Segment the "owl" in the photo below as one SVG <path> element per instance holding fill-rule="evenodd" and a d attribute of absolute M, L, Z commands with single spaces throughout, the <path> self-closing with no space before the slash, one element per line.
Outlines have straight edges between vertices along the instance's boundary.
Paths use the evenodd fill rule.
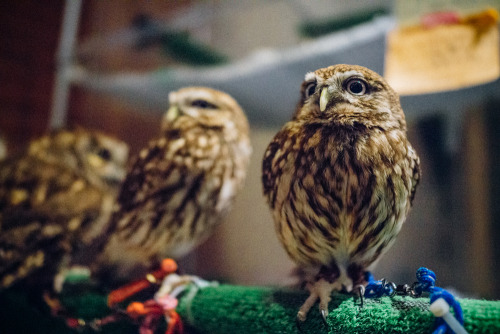
<path fill-rule="evenodd" d="M 301 98 L 292 120 L 285 124 L 270 143 L 264 155 L 262 177 L 264 193 L 271 210 L 278 237 L 290 257 L 306 275 L 306 286 L 311 294 L 296 315 L 299 320 L 304 321 L 309 310 L 319 298 L 319 310 L 325 319 L 328 312 L 328 305 L 332 291 L 361 289 L 364 283 L 364 274 L 393 244 L 405 220 L 411 205 L 419 179 L 419 158 L 407 139 L 405 118 L 398 96 L 382 77 L 367 68 L 351 65 L 335 65 L 306 74 L 301 90 Z"/>
<path fill-rule="evenodd" d="M 112 217 L 108 232 L 109 239 L 103 242 L 103 250 L 97 265 L 97 276 L 102 282 L 130 280 L 140 275 L 166 257 L 180 258 L 206 239 L 210 235 L 225 213 L 229 210 L 235 196 L 242 187 L 245 178 L 251 152 L 248 122 L 244 113 L 236 101 L 226 93 L 205 87 L 186 87 L 169 94 L 170 107 L 162 119 L 160 135 L 149 143 L 132 162 L 118 197 L 117 207 Z"/>
<path fill-rule="evenodd" d="M 100 133 L 79 129 L 74 131 L 66 130 L 58 130 L 31 142 L 27 150 L 18 156 L 8 158 L 0 163 L 0 289 L 8 287 L 19 281 L 26 279 L 47 288 L 62 262 L 82 251 L 101 233 L 111 214 L 120 185 L 125 176 L 128 147 L 125 143 Z"/>

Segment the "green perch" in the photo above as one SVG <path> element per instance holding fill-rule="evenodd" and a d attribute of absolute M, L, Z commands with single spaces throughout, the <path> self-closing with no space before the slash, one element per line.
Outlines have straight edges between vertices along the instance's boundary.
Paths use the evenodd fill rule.
<path fill-rule="evenodd" d="M 185 292 L 180 296 L 177 310 L 189 332 L 202 333 L 385 333 L 432 333 L 435 318 L 429 310 L 429 298 L 395 297 L 386 297 L 365 300 L 364 306 L 360 307 L 359 298 L 346 294 L 334 294 L 329 306 L 328 329 L 324 324 L 319 313 L 312 309 L 306 321 L 300 324 L 296 323 L 296 312 L 307 296 L 306 291 L 269 287 L 220 285 L 201 288 L 195 295 Z M 0 316 L 0 333 L 22 333 L 26 332 L 51 333 L 56 329 L 58 333 L 77 333 L 76 331 L 65 327 L 63 320 L 50 317 L 47 313 L 41 312 L 30 304 L 25 292 L 19 289 L 11 289 L 0 294 L 1 307 Z M 500 333 L 500 301 L 491 301 L 471 299 L 460 299 L 465 321 L 465 329 L 470 333 Z M 84 293 L 79 289 L 75 294 L 64 296 L 61 300 L 72 315 L 86 319 L 101 318 L 109 314 L 106 304 L 106 296 L 98 293 Z M 118 322 L 103 326 L 100 333 L 137 333 L 137 325 L 124 318 Z M 85 328 L 82 333 L 93 333 L 92 328 Z M 164 325 L 158 332 L 164 333 Z"/>

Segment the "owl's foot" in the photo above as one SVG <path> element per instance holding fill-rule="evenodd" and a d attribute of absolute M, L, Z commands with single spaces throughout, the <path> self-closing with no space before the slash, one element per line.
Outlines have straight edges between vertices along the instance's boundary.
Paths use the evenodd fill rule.
<path fill-rule="evenodd" d="M 310 294 L 304 303 L 300 308 L 297 314 L 297 320 L 301 322 L 305 321 L 307 317 L 307 314 L 311 308 L 316 302 L 319 298 L 319 310 L 325 324 L 327 323 L 326 318 L 328 314 L 328 305 L 331 299 L 330 294 L 331 296 L 332 291 L 338 291 L 342 289 L 342 285 L 339 281 L 329 282 L 322 278 L 315 282 L 311 282 L 307 284 L 306 288 L 309 290 Z"/>

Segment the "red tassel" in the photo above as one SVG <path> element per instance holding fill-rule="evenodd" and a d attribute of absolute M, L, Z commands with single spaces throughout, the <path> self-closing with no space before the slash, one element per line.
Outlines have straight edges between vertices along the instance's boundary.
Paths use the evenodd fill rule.
<path fill-rule="evenodd" d="M 166 334 L 182 334 L 184 333 L 184 329 L 182 321 L 178 313 L 174 311 L 170 311 L 172 312 L 169 315 L 169 320 L 167 324 L 167 329 L 165 333 Z"/>
<path fill-rule="evenodd" d="M 135 294 L 151 286 L 152 285 L 151 281 L 146 278 L 144 278 L 128 284 L 113 291 L 108 295 L 107 303 L 110 308 L 119 303 L 125 300 Z M 176 262 L 172 259 L 167 258 L 162 261 L 160 269 L 148 274 L 148 276 L 150 275 L 156 280 L 162 280 L 166 276 L 176 271 L 177 270 L 177 266 Z"/>

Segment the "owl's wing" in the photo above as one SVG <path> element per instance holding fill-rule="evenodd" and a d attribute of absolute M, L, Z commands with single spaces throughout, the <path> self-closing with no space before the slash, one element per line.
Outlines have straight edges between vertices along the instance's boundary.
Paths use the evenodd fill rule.
<path fill-rule="evenodd" d="M 0 168 L 0 288 L 8 286 L 42 268 L 50 272 L 56 268 L 63 255 L 71 253 L 72 249 L 77 246 L 84 230 L 92 227 L 93 222 L 101 215 L 102 197 L 102 192 L 92 186 L 76 174 L 56 165 L 47 164 L 28 158 L 13 162 L 6 162 Z"/>
<path fill-rule="evenodd" d="M 277 175 L 280 171 L 280 162 L 284 159 L 286 159 L 286 153 L 282 149 L 285 142 L 289 139 L 287 135 L 288 131 L 287 126 L 291 123 L 287 123 L 283 129 L 279 131 L 268 146 L 264 155 L 262 167 L 262 181 L 264 194 L 268 201 L 269 204 L 273 209 L 275 200 L 275 182 L 277 182 Z"/>
<path fill-rule="evenodd" d="M 164 200 L 168 200 L 168 194 L 173 193 L 184 186 L 186 171 L 183 165 L 177 163 L 172 159 L 164 159 L 169 147 L 163 143 L 154 142 L 150 144 L 146 154 L 142 154 L 136 157 L 128 171 L 127 176 L 121 187 L 118 197 L 119 210 L 130 211 L 137 207 L 143 206 L 145 202 L 158 195 L 165 197 Z"/>
<path fill-rule="evenodd" d="M 267 195 L 272 189 L 274 185 L 273 161 L 280 146 L 276 140 L 273 140 L 269 145 L 266 150 L 263 161 L 262 170 L 262 179 L 264 194 Z"/>
<path fill-rule="evenodd" d="M 135 234 L 140 229 L 148 229 L 144 236 L 144 241 L 165 217 L 165 213 L 181 208 L 182 204 L 179 200 L 180 196 L 195 183 L 197 177 L 193 170 L 188 171 L 186 164 L 181 153 L 167 143 L 159 141 L 150 143 L 147 149 L 136 157 L 128 171 L 127 176 L 119 192 L 117 203 L 106 233 L 109 235 L 122 231 L 128 236 Z M 201 173 L 198 177 L 204 177 Z"/>
<path fill-rule="evenodd" d="M 413 200 L 415 196 L 416 189 L 420 181 L 421 170 L 420 169 L 420 161 L 418 156 L 415 150 L 409 144 L 409 156 L 413 173 L 412 176 L 412 181 L 410 195 L 410 203 L 413 203 Z"/>

